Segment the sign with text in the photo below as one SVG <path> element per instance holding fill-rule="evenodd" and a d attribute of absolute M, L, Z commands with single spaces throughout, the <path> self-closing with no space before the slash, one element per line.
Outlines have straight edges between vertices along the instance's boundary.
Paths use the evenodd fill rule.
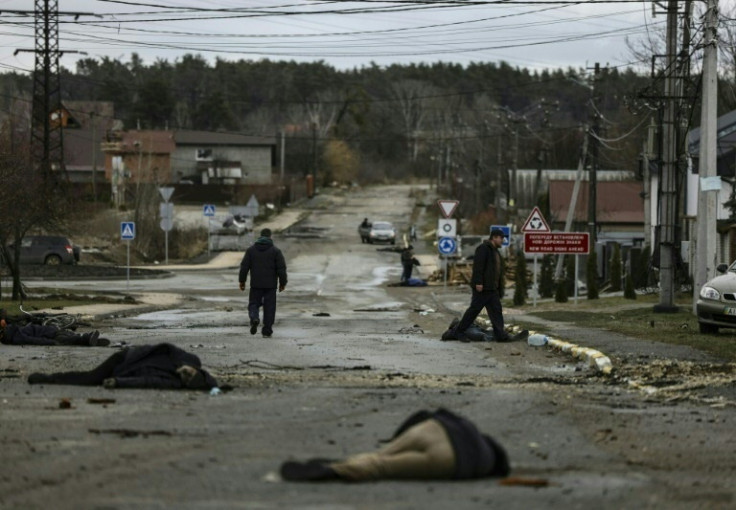
<path fill-rule="evenodd" d="M 585 232 L 554 232 L 544 233 L 526 232 L 524 235 L 524 252 L 527 254 L 585 254 L 589 253 L 589 233 Z"/>

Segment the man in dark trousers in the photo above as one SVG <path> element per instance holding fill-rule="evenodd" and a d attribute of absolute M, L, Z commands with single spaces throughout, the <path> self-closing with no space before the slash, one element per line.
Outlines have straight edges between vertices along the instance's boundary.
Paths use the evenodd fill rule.
<path fill-rule="evenodd" d="M 469 341 L 464 332 L 474 321 L 482 310 L 486 309 L 493 328 L 493 335 L 496 341 L 503 342 L 520 339 L 524 335 L 524 331 L 513 338 L 505 331 L 501 298 L 504 292 L 504 262 L 499 250 L 504 243 L 505 233 L 500 229 L 493 229 L 489 238 L 482 243 L 476 248 L 473 260 L 473 267 L 471 281 L 472 294 L 471 303 L 454 330 L 455 337 L 462 341 Z"/>
<path fill-rule="evenodd" d="M 407 283 L 412 276 L 413 266 L 420 265 L 419 261 L 414 257 L 412 245 L 408 245 L 408 247 L 401 251 L 401 257 L 402 270 L 401 281 L 403 283 Z"/>
<path fill-rule="evenodd" d="M 255 334 L 260 323 L 259 316 L 259 308 L 263 306 L 263 322 L 262 333 L 263 337 L 271 337 L 276 314 L 276 288 L 281 292 L 285 289 L 287 282 L 287 269 L 283 254 L 273 243 L 270 229 L 264 228 L 253 245 L 247 249 L 240 265 L 239 282 L 240 291 L 245 291 L 245 283 L 250 272 L 251 278 L 248 309 L 250 321 L 250 333 Z"/>

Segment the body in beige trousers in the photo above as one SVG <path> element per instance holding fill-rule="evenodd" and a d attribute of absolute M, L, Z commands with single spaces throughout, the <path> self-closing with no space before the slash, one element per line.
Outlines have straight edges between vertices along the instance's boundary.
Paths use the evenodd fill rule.
<path fill-rule="evenodd" d="M 436 419 L 428 419 L 410 428 L 376 452 L 358 454 L 350 457 L 343 461 L 328 465 L 343 479 L 355 481 L 386 479 L 450 479 L 454 477 L 456 464 L 455 454 L 449 438 L 443 426 Z"/>

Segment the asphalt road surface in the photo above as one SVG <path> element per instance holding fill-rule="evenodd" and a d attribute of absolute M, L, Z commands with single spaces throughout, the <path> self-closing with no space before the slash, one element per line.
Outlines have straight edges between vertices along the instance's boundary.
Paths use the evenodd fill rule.
<path fill-rule="evenodd" d="M 114 348 L 0 347 L 0 509 L 265 509 L 664 508 L 736 508 L 733 377 L 717 386 L 702 385 L 667 393 L 661 384 L 643 387 L 628 377 L 604 376 L 562 354 L 521 344 L 440 342 L 441 333 L 470 300 L 467 288 L 391 288 L 400 276 L 399 255 L 359 241 L 357 225 L 364 218 L 392 221 L 406 232 L 416 203 L 408 186 L 390 186 L 316 198 L 305 221 L 273 239 L 286 255 L 290 283 L 279 299 L 273 338 L 249 335 L 245 296 L 238 290 L 236 268 L 177 272 L 172 278 L 130 281 L 130 293 L 169 292 L 185 296 L 177 307 L 130 317 L 111 318 L 94 325 L 115 342 L 134 344 L 170 342 L 197 354 L 220 382 L 235 386 L 233 391 L 218 395 L 183 391 L 129 390 L 26 384 L 28 373 L 92 368 L 112 353 Z M 498 480 L 300 484 L 280 481 L 276 474 L 281 461 L 314 457 L 338 458 L 377 447 L 411 412 L 445 407 L 469 418 L 508 449 L 514 477 L 547 481 L 547 486 L 501 485 Z M 567 336 L 589 339 L 599 348 L 644 357 L 663 374 L 682 370 L 683 364 L 718 363 L 693 350 L 669 347 L 564 326 Z M 31 283 L 104 292 L 127 289 L 124 281 L 45 282 Z M 433 252 L 431 246 L 415 243 L 419 255 Z M 69 399 L 71 408 L 60 409 L 60 400 Z"/>

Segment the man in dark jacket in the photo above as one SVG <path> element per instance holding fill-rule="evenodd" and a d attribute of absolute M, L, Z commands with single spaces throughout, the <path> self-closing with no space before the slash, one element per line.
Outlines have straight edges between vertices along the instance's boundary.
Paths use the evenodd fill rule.
<path fill-rule="evenodd" d="M 276 288 L 281 292 L 285 289 L 287 282 L 287 269 L 283 254 L 273 243 L 271 229 L 265 228 L 252 246 L 247 249 L 240 265 L 239 280 L 239 287 L 241 291 L 245 291 L 245 283 L 250 272 L 251 278 L 248 309 L 250 321 L 250 333 L 255 334 L 260 323 L 259 316 L 259 308 L 263 306 L 263 322 L 262 333 L 263 337 L 271 337 L 276 313 Z"/>
<path fill-rule="evenodd" d="M 472 296 L 470 305 L 454 330 L 455 337 L 462 341 L 468 341 L 465 331 L 475 320 L 484 307 L 492 324 L 494 338 L 500 342 L 515 340 L 505 330 L 501 300 L 504 290 L 504 261 L 499 251 L 504 241 L 505 233 L 500 229 L 493 229 L 489 238 L 482 243 L 476 248 L 473 260 L 473 267 L 471 281 Z"/>
<path fill-rule="evenodd" d="M 200 358 L 169 343 L 128 347 L 112 355 L 95 369 L 88 371 L 77 371 L 46 374 L 36 373 L 29 375 L 28 384 L 60 384 L 94 386 L 103 385 L 107 388 L 122 388 L 195 389 L 208 390 L 218 386 L 217 382 L 208 372 L 201 368 Z"/>
<path fill-rule="evenodd" d="M 359 481 L 386 479 L 466 479 L 508 476 L 510 469 L 506 450 L 492 438 L 481 433 L 472 422 L 445 409 L 439 409 L 434 412 L 420 411 L 409 417 L 398 429 L 389 443 L 377 451 L 354 455 L 342 461 L 332 461 L 324 459 L 314 459 L 303 463 L 292 461 L 281 464 L 281 475 L 285 480 L 302 481 L 336 480 Z"/>
<path fill-rule="evenodd" d="M 401 281 L 403 283 L 407 283 L 411 277 L 414 265 L 420 265 L 419 261 L 414 257 L 412 245 L 408 245 L 408 247 L 401 251 L 401 257 L 402 270 Z"/>

